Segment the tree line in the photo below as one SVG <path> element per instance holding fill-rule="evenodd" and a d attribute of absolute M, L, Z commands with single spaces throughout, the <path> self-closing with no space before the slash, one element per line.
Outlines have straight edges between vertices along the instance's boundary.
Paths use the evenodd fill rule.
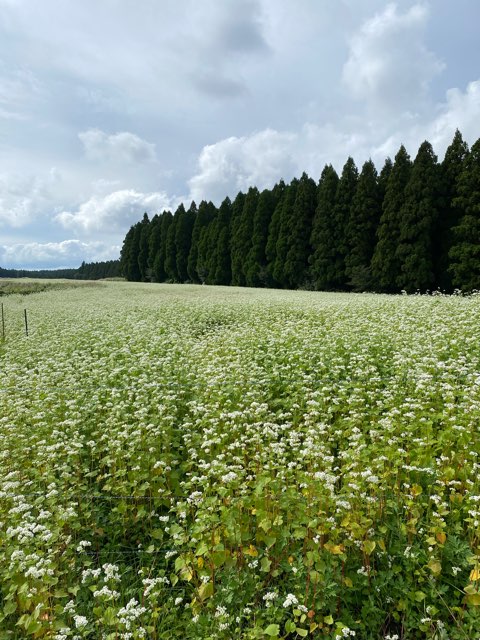
<path fill-rule="evenodd" d="M 79 268 L 72 268 L 45 270 L 8 269 L 0 267 L 0 278 L 22 278 L 27 277 L 45 279 L 54 279 L 58 278 L 63 279 L 90 280 L 95 280 L 107 278 L 121 277 L 121 266 L 119 260 L 111 260 L 107 261 L 93 262 L 87 263 L 84 261 Z"/>
<path fill-rule="evenodd" d="M 227 196 L 218 208 L 211 202 L 192 203 L 187 209 L 182 203 L 174 213 L 167 211 L 149 218 L 147 214 L 129 229 L 124 240 L 120 260 L 122 273 L 128 280 L 259 287 L 300 288 L 335 291 L 424 292 L 439 289 L 448 292 L 458 289 L 465 291 L 480 289 L 480 139 L 469 149 L 458 130 L 440 163 L 429 141 L 422 142 L 413 161 L 402 144 L 392 163 L 388 157 L 379 173 L 370 159 L 359 170 L 350 156 L 339 176 L 331 164 L 323 169 L 318 183 L 305 173 L 287 184 L 282 180 L 271 189 L 260 191 L 255 187 L 239 193 L 232 202 Z"/>

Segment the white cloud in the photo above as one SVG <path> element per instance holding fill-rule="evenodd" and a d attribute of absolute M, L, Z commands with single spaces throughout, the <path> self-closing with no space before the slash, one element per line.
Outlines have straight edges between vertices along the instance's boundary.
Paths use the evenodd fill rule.
<path fill-rule="evenodd" d="M 65 228 L 86 234 L 97 232 L 111 233 L 126 232 L 131 225 L 139 220 L 145 211 L 154 214 L 175 206 L 175 200 L 169 197 L 163 192 L 142 193 L 131 189 L 125 189 L 116 191 L 104 196 L 95 195 L 85 202 L 74 212 L 64 211 L 55 216 L 55 221 L 60 223 Z"/>
<path fill-rule="evenodd" d="M 60 268 L 66 265 L 79 264 L 83 261 L 100 261 L 119 258 L 120 246 L 116 245 L 110 245 L 100 242 L 84 242 L 74 239 L 59 242 L 38 243 L 34 242 L 4 246 L 0 245 L 0 263 L 21 268 L 47 268 L 56 267 Z"/>
<path fill-rule="evenodd" d="M 392 133 L 378 143 L 372 152 L 372 156 L 376 161 L 381 161 L 387 156 L 394 156 L 403 143 L 411 155 L 415 156 L 419 146 L 424 139 L 429 140 L 441 161 L 448 146 L 452 141 L 456 128 L 460 130 L 464 139 L 471 145 L 478 139 L 479 133 L 478 125 L 480 114 L 480 79 L 469 83 L 464 92 L 457 88 L 453 88 L 447 91 L 445 101 L 437 105 L 433 119 L 416 119 L 411 122 L 410 127 L 405 127 Z"/>
<path fill-rule="evenodd" d="M 362 131 L 351 133 L 331 124 L 321 126 L 307 122 L 298 132 L 268 129 L 243 137 L 231 137 L 204 147 L 198 159 L 198 172 L 189 180 L 190 196 L 193 200 L 211 199 L 219 203 L 226 195 L 233 196 L 240 190 L 245 191 L 251 186 L 256 186 L 260 189 L 271 187 L 282 178 L 288 181 L 305 171 L 317 181 L 325 164 L 332 163 L 339 171 L 350 154 L 360 162 L 368 158 L 369 152 L 366 133 Z"/>
<path fill-rule="evenodd" d="M 198 173 L 189 180 L 190 194 L 191 198 L 197 201 L 208 198 L 218 201 L 224 198 L 227 194 L 232 195 L 253 185 L 260 189 L 270 186 L 281 178 L 292 177 L 296 165 L 292 153 L 296 139 L 295 134 L 267 129 L 244 137 L 230 137 L 214 144 L 205 146 L 201 151 L 198 162 Z"/>
<path fill-rule="evenodd" d="M 61 178 L 57 170 L 53 167 L 46 177 L 22 175 L 15 173 L 6 173 L 0 174 L 0 224 L 16 228 L 24 227 L 50 207 L 53 199 L 52 188 Z"/>
<path fill-rule="evenodd" d="M 387 4 L 384 11 L 365 22 L 351 40 L 349 57 L 343 68 L 343 81 L 354 97 L 368 102 L 370 107 L 390 110 L 397 112 L 405 110 L 416 111 L 420 102 L 426 98 L 430 82 L 445 66 L 424 44 L 424 31 L 429 13 L 426 5 L 416 4 L 403 14 L 398 12 L 396 4 Z"/>
<path fill-rule="evenodd" d="M 77 134 L 84 147 L 85 153 L 88 159 L 112 163 L 124 162 L 127 163 L 139 163 L 154 162 L 156 158 L 155 145 L 144 140 L 138 136 L 130 132 L 120 132 L 110 135 L 98 129 L 90 129 Z"/>

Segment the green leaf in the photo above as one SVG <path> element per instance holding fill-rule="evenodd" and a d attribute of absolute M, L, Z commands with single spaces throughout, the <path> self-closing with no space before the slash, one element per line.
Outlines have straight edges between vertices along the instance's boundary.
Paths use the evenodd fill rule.
<path fill-rule="evenodd" d="M 199 600 L 203 601 L 207 599 L 213 595 L 214 591 L 214 586 L 212 582 L 210 581 L 211 582 L 203 583 L 201 584 L 198 590 Z"/>
<path fill-rule="evenodd" d="M 262 559 L 260 564 L 262 573 L 263 572 L 269 572 L 272 562 L 265 555 Z"/>
<path fill-rule="evenodd" d="M 425 599 L 426 595 L 426 594 L 421 591 L 416 591 L 414 595 L 414 597 L 417 602 L 421 602 Z"/>
<path fill-rule="evenodd" d="M 280 632 L 280 628 L 278 624 L 270 624 L 264 631 L 265 634 L 271 637 L 278 637 L 278 636 Z"/>
<path fill-rule="evenodd" d="M 16 602 L 12 601 L 8 602 L 7 602 L 3 609 L 5 616 L 7 616 L 15 612 L 17 608 L 17 606 Z"/>
<path fill-rule="evenodd" d="M 306 637 L 308 634 L 308 630 L 300 627 L 296 627 L 296 633 L 302 637 Z"/>

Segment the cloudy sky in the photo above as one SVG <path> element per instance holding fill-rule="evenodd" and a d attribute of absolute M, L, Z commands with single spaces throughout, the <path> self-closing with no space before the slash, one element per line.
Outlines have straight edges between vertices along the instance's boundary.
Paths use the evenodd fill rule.
<path fill-rule="evenodd" d="M 480 2 L 476 0 L 397 0 L 147 0 L 0 0 L 0 266 L 34 268 L 77 266 L 83 261 L 117 258 L 126 230 L 147 211 L 152 214 L 191 200 L 211 199 L 216 203 L 250 186 L 269 187 L 279 180 L 299 176 L 304 170 L 317 180 L 325 163 L 332 163 L 339 171 L 350 154 L 359 166 L 370 157 L 379 165 L 403 143 L 413 157 L 424 138 L 430 140 L 441 159 L 457 127 L 471 145 L 480 135 Z"/>

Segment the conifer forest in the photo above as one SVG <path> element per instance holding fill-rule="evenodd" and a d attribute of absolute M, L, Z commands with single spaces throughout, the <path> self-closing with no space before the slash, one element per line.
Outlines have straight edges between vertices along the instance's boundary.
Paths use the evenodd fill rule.
<path fill-rule="evenodd" d="M 379 172 L 370 159 L 359 169 L 349 156 L 339 176 L 332 165 L 326 165 L 318 181 L 304 173 L 287 184 L 281 179 L 273 188 L 261 191 L 252 185 L 246 193 L 239 192 L 233 201 L 227 196 L 218 208 L 211 202 L 180 204 L 174 213 L 168 210 L 149 219 L 147 214 L 127 231 L 121 254 L 121 266 L 126 280 L 336 291 L 412 292 L 475 290 L 480 288 L 480 139 L 469 149 L 458 130 L 440 163 L 429 141 L 422 142 L 413 160 L 402 144 L 393 161 L 388 157 Z"/>

